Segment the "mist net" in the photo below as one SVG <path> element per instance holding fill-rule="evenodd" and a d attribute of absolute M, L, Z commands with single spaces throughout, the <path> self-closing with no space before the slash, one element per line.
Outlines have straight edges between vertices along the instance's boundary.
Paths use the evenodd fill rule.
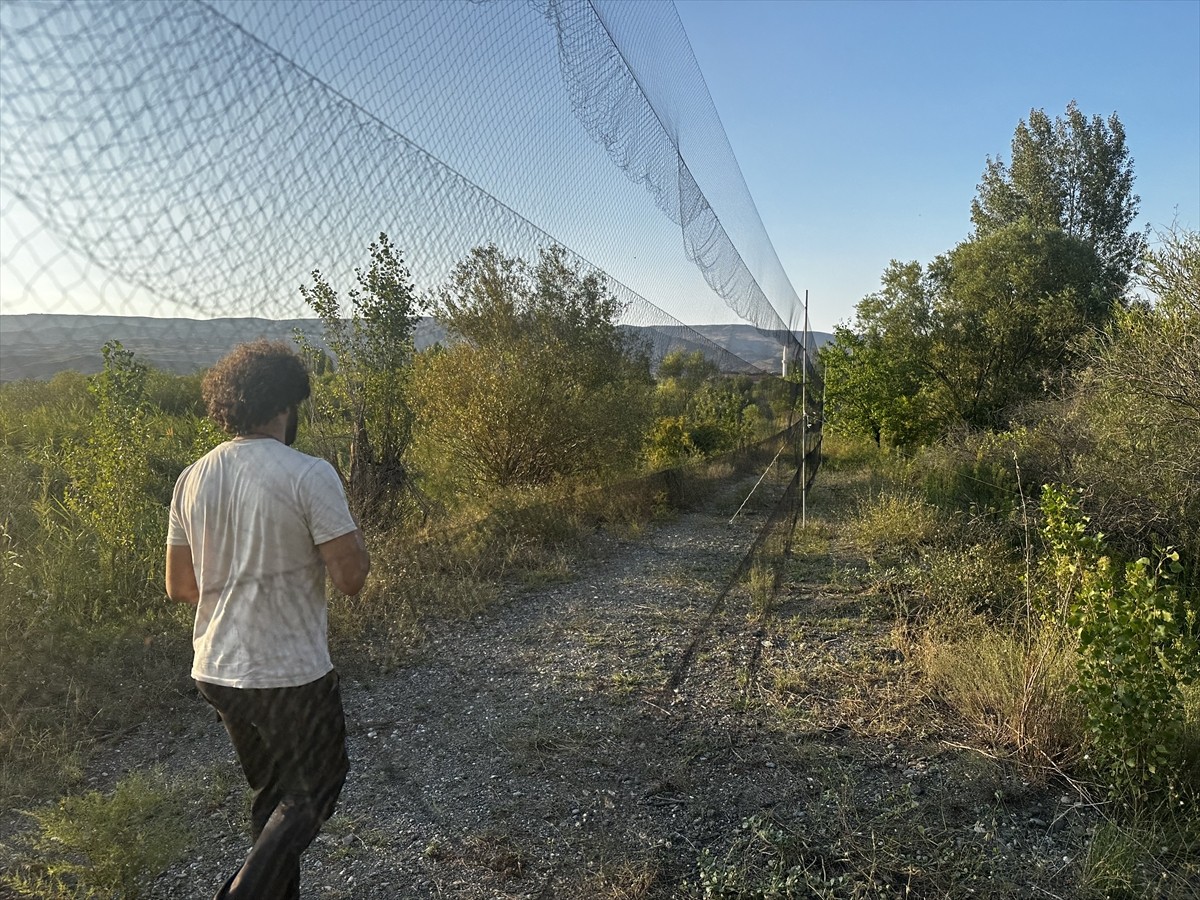
<path fill-rule="evenodd" d="M 674 349 L 700 349 L 726 371 L 778 371 L 781 358 L 797 356 L 803 308 L 763 228 L 673 4 L 619 0 L 405 0 L 307 0 L 6 0 L 0 7 L 0 277 L 1 337 L 12 352 L 17 335 L 34 354 L 50 323 L 19 314 L 44 313 L 168 317 L 184 339 L 191 320 L 229 317 L 290 321 L 311 316 L 297 290 L 314 268 L 345 284 L 371 240 L 384 231 L 401 251 L 418 289 L 432 291 L 475 246 L 494 244 L 508 254 L 535 261 L 539 249 L 560 244 L 581 271 L 599 273 L 623 304 L 622 324 L 639 328 L 657 358 Z M 754 361 L 732 353 L 699 326 L 738 322 L 750 324 L 767 347 Z"/>

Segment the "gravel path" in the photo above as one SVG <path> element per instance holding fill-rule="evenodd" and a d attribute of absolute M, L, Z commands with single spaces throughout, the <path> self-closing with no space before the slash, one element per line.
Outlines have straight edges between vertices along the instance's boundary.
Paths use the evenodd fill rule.
<path fill-rule="evenodd" d="M 784 486 L 780 479 L 767 480 L 732 527 L 728 522 L 754 481 L 740 480 L 706 507 L 627 539 L 598 535 L 591 558 L 583 560 L 569 582 L 520 593 L 470 621 L 436 625 L 412 664 L 385 676 L 343 674 L 352 772 L 336 813 L 305 857 L 304 896 L 328 898 L 477 898 L 619 896 L 638 881 L 676 880 L 692 873 L 698 836 L 735 830 L 747 801 L 752 809 L 774 776 L 761 752 L 749 747 L 739 758 L 736 786 L 731 785 L 733 744 L 717 723 L 702 719 L 708 707 L 739 699 L 737 683 L 707 684 L 703 655 L 677 691 L 666 688 L 671 676 Z M 132 769 L 158 764 L 168 777 L 193 780 L 204 797 L 201 845 L 157 881 L 152 898 L 208 898 L 246 852 L 241 775 L 222 730 L 199 701 L 169 735 L 147 725 L 94 759 L 94 782 L 101 785 Z M 748 625 L 737 642 L 720 651 L 724 674 L 747 662 L 757 643 Z M 705 698 L 692 694 L 693 681 L 705 681 Z"/>

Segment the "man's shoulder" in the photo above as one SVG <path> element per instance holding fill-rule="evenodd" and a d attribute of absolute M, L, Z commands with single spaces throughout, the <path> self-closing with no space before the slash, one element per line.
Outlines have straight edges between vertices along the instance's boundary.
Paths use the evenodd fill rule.
<path fill-rule="evenodd" d="M 271 462 L 279 474 L 298 486 L 302 484 L 316 490 L 331 489 L 333 485 L 341 486 L 341 479 L 335 467 L 327 459 L 305 453 L 276 441 L 271 441 L 275 446 L 270 448 Z"/>
<path fill-rule="evenodd" d="M 272 453 L 281 463 L 298 472 L 306 472 L 310 470 L 327 468 L 333 472 L 333 467 L 328 461 L 321 457 L 309 454 L 277 441 L 273 441 Z"/>

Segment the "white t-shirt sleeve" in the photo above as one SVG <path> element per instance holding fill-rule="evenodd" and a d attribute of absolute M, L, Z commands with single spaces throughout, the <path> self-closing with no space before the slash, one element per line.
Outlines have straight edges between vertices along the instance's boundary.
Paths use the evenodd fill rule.
<path fill-rule="evenodd" d="M 314 544 L 321 544 L 356 530 L 357 526 L 351 515 L 340 479 L 332 465 L 327 460 L 318 460 L 301 478 L 298 486 L 299 498 Z"/>
<path fill-rule="evenodd" d="M 187 466 L 177 480 L 170 505 L 167 538 L 167 546 L 190 545 L 185 529 L 181 511 L 181 495 L 183 491 L 185 479 L 192 466 Z"/>

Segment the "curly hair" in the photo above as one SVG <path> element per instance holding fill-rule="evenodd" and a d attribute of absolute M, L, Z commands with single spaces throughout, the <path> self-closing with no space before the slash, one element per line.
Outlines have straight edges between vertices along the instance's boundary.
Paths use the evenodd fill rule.
<path fill-rule="evenodd" d="M 282 412 L 308 398 L 311 392 L 309 374 L 301 358 L 285 342 L 271 342 L 263 339 L 240 345 L 216 363 L 205 376 L 202 383 L 202 396 L 209 416 L 226 432 L 233 435 L 242 435 L 268 422 Z"/>

